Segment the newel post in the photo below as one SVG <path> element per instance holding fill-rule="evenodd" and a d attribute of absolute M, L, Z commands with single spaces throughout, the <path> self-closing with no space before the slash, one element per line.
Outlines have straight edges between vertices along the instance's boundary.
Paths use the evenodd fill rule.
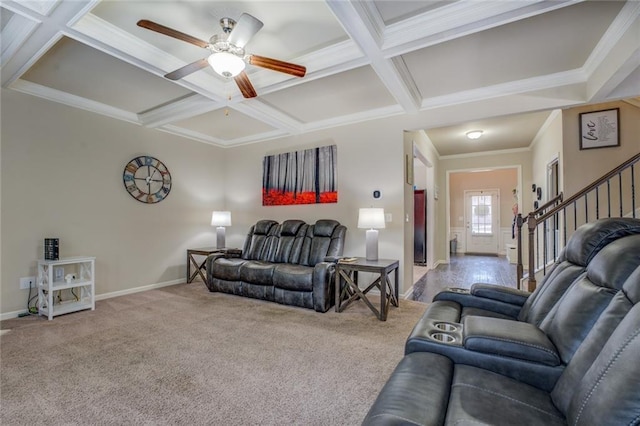
<path fill-rule="evenodd" d="M 527 291 L 531 292 L 535 290 L 536 286 L 535 271 L 535 249 L 534 251 L 535 240 L 534 233 L 537 225 L 537 221 L 535 213 L 531 212 L 528 216 L 527 221 L 529 233 L 529 240 L 528 244 L 529 256 L 529 262 L 528 267 L 529 271 L 528 276 Z"/>
<path fill-rule="evenodd" d="M 523 277 L 523 265 L 522 234 L 522 226 L 524 222 L 521 213 L 518 213 L 516 220 L 517 256 L 517 262 L 516 269 L 517 277 L 516 288 L 520 289 L 520 283 Z"/>

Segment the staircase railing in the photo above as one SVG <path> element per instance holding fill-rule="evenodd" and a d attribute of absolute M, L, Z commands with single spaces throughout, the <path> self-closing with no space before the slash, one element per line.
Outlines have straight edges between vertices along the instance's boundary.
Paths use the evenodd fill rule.
<path fill-rule="evenodd" d="M 527 247 L 528 262 L 527 291 L 533 291 L 536 286 L 536 272 L 546 275 L 547 269 L 557 258 L 569 237 L 579 226 L 590 221 L 606 217 L 639 217 L 640 213 L 635 200 L 640 197 L 640 177 L 636 170 L 636 165 L 640 160 L 640 152 L 617 167 L 565 200 L 562 193 L 525 217 L 520 213 L 516 219 L 517 233 L 517 261 L 516 270 L 518 287 L 524 276 L 522 230 L 526 222 L 528 232 Z"/>

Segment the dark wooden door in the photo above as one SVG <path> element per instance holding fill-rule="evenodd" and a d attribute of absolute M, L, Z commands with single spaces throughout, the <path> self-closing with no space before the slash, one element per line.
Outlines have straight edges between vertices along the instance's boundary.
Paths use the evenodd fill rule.
<path fill-rule="evenodd" d="M 427 250 L 426 242 L 427 240 L 426 215 L 427 205 L 426 190 L 415 190 L 414 193 L 414 263 L 421 264 L 426 264 Z"/>

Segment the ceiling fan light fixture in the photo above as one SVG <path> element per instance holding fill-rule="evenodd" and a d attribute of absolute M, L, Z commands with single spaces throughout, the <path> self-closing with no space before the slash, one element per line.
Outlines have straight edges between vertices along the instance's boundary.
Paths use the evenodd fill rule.
<path fill-rule="evenodd" d="M 220 75 L 227 78 L 235 77 L 245 69 L 245 63 L 243 59 L 233 54 L 226 52 L 217 52 L 209 56 L 207 60 L 215 72 Z"/>
<path fill-rule="evenodd" d="M 483 134 L 483 131 L 481 130 L 474 130 L 466 133 L 467 138 L 473 140 L 479 139 Z"/>

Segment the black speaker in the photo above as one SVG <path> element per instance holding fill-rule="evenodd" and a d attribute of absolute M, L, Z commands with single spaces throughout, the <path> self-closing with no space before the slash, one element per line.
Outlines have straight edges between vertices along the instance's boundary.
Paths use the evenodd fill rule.
<path fill-rule="evenodd" d="M 59 260 L 59 238 L 44 238 L 44 260 Z"/>

